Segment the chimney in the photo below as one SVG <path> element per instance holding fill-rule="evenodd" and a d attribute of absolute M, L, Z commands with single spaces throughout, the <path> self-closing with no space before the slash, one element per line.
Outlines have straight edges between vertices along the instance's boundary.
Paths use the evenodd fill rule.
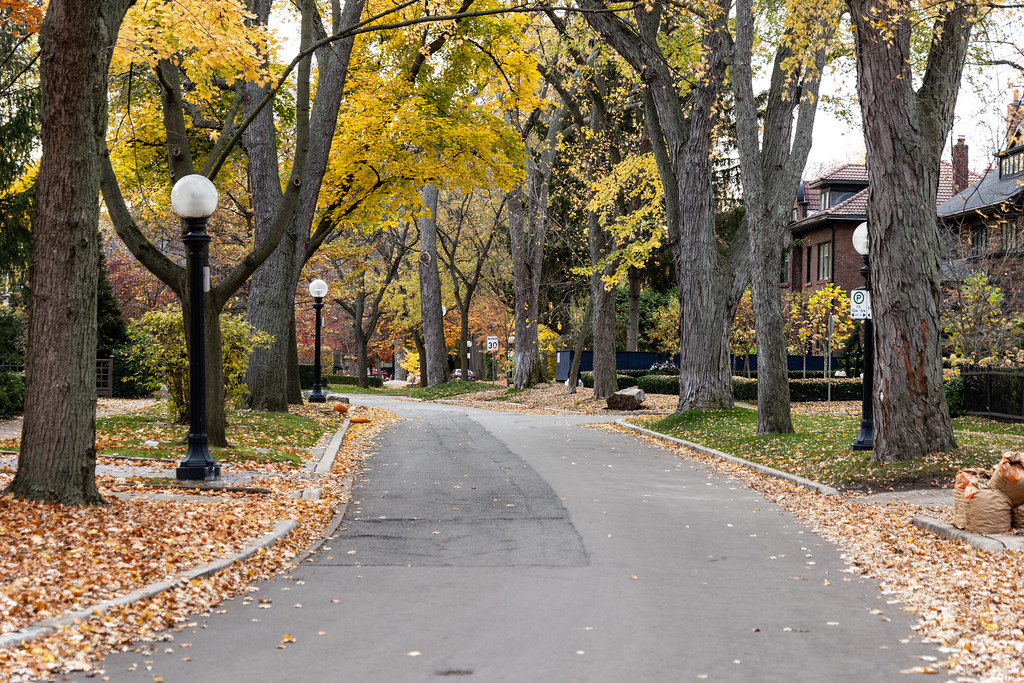
<path fill-rule="evenodd" d="M 953 186 L 953 194 L 958 193 L 967 187 L 969 183 L 968 160 L 968 147 L 965 143 L 965 136 L 959 136 L 958 141 L 952 148 Z"/>

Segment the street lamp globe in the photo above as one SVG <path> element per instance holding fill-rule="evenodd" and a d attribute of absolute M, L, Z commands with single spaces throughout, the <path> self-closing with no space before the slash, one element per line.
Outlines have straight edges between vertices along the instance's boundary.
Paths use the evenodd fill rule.
<path fill-rule="evenodd" d="M 311 282 L 309 286 L 309 294 L 315 298 L 323 298 L 328 293 L 328 285 L 323 279 L 316 279 Z"/>
<path fill-rule="evenodd" d="M 861 222 L 854 231 L 852 238 L 854 249 L 861 255 L 866 257 L 869 253 L 869 241 L 867 223 L 865 222 Z"/>
<path fill-rule="evenodd" d="M 173 209 L 183 219 L 197 218 L 207 218 L 217 209 L 218 193 L 213 183 L 205 176 L 198 174 L 190 174 L 177 181 L 171 190 L 171 201 Z"/>

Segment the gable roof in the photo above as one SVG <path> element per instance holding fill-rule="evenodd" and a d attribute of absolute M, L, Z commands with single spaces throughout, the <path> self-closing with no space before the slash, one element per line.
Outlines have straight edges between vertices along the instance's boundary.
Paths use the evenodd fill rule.
<path fill-rule="evenodd" d="M 818 210 L 820 199 L 820 190 L 816 190 L 811 203 L 810 189 L 806 189 L 809 213 L 807 217 L 790 224 L 791 230 L 797 231 L 811 227 L 828 219 L 847 221 L 857 220 L 862 221 L 867 219 L 867 203 L 869 191 L 865 188 L 851 197 L 825 210 Z M 843 180 L 867 180 L 867 167 L 863 164 L 847 164 L 809 183 L 819 187 L 829 181 Z M 953 197 L 953 168 L 951 162 L 941 161 L 936 200 L 937 207 L 941 207 Z M 972 172 L 968 174 L 970 181 L 979 181 L 984 177 L 980 174 Z"/>

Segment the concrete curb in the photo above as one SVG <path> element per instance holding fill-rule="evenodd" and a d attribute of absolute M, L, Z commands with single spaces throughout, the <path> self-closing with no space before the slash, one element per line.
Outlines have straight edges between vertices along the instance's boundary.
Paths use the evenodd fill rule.
<path fill-rule="evenodd" d="M 85 620 L 105 614 L 112 608 L 129 604 L 153 597 L 178 585 L 219 572 L 238 562 L 246 559 L 281 539 L 297 526 L 298 522 L 294 520 L 281 520 L 276 523 L 273 529 L 252 544 L 229 556 L 190 570 L 170 580 L 154 583 L 120 597 L 102 602 L 87 608 L 37 622 L 16 632 L 0 635 L 0 650 L 20 645 L 41 636 L 52 634 L 61 628 L 74 625 L 76 620 Z"/>
<path fill-rule="evenodd" d="M 1021 548 L 1024 543 L 1020 536 L 999 534 L 995 535 L 988 535 L 971 532 L 957 528 L 947 523 L 927 517 L 913 517 L 910 522 L 915 526 L 949 540 L 961 541 L 977 549 L 994 554 L 1000 553 L 1006 550 L 1016 550 Z"/>
<path fill-rule="evenodd" d="M 333 466 L 350 424 L 350 420 L 347 416 L 342 426 L 335 434 L 313 470 L 315 474 L 329 474 Z M 314 487 L 310 487 L 303 490 L 298 497 L 309 500 L 315 500 L 321 498 L 321 493 L 319 489 Z"/>
<path fill-rule="evenodd" d="M 681 446 L 723 461 L 738 465 L 767 475 L 782 479 L 828 496 L 834 496 L 839 495 L 839 490 L 805 478 L 742 459 L 720 451 L 702 445 L 671 437 L 631 424 L 622 419 L 615 421 L 615 424 L 625 428 L 656 439 Z"/>

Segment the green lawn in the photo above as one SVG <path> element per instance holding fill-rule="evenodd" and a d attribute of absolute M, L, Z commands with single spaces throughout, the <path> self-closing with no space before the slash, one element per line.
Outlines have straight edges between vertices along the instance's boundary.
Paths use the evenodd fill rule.
<path fill-rule="evenodd" d="M 408 390 L 408 396 L 425 400 L 433 400 L 446 398 L 485 391 L 494 389 L 495 385 L 486 382 L 470 381 L 451 381 L 436 385 Z"/>
<path fill-rule="evenodd" d="M 228 410 L 227 438 L 232 448 L 210 447 L 211 454 L 218 463 L 286 463 L 301 467 L 302 456 L 310 446 L 315 445 L 324 432 L 324 427 L 314 419 L 290 413 L 267 413 Z M 183 442 L 189 431 L 189 426 L 176 424 L 168 420 L 165 407 L 159 404 L 141 414 L 116 416 L 97 419 L 97 454 L 179 460 L 184 457 L 188 446 Z M 155 446 L 147 446 L 146 441 L 159 443 Z"/>
<path fill-rule="evenodd" d="M 690 411 L 647 422 L 646 426 L 658 432 L 711 447 L 742 458 L 840 488 L 872 487 L 876 488 L 899 487 L 945 480 L 953 476 L 958 469 L 971 466 L 990 466 L 996 462 L 1000 451 L 1024 449 L 1024 425 L 1008 425 L 978 418 L 959 418 L 953 422 L 959 448 L 953 452 L 933 454 L 924 459 L 888 464 L 870 463 L 870 452 L 853 450 L 849 447 L 859 433 L 860 416 L 836 415 L 793 415 L 795 434 L 756 436 L 756 411 L 742 408 L 716 412 Z"/>

